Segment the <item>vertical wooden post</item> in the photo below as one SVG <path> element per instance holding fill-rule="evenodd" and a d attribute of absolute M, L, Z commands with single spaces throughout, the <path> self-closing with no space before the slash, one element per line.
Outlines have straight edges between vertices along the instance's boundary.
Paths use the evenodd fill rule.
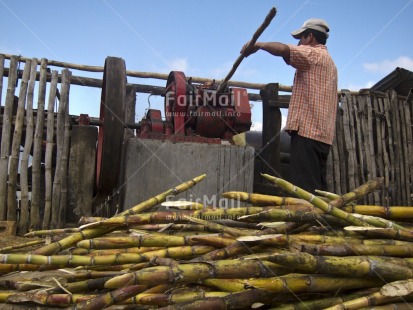
<path fill-rule="evenodd" d="M 20 175 L 21 193 L 21 202 L 20 219 L 18 225 L 18 229 L 19 235 L 24 235 L 27 231 L 29 220 L 29 177 L 28 173 L 30 152 L 32 147 L 33 139 L 33 107 L 34 89 L 36 80 L 37 68 L 37 58 L 32 58 L 31 68 L 30 79 L 28 87 L 26 109 L 26 118 L 27 122 L 25 140 L 21 163 Z"/>
<path fill-rule="evenodd" d="M 136 93 L 137 91 L 135 86 L 133 86 L 127 85 L 126 89 L 126 93 L 125 118 L 125 123 L 133 123 L 135 122 L 136 102 Z M 134 129 L 125 128 L 124 137 L 124 141 L 134 137 Z"/>
<path fill-rule="evenodd" d="M 0 220 L 5 220 L 7 212 L 7 185 L 8 169 L 10 150 L 12 123 L 12 117 L 14 102 L 14 95 L 16 86 L 17 76 L 17 66 L 18 60 L 17 56 L 13 56 L 10 60 L 10 66 L 8 80 L 8 85 L 6 99 L 3 116 L 3 123 L 1 139 L 0 164 Z"/>
<path fill-rule="evenodd" d="M 46 90 L 47 64 L 48 60 L 44 58 L 41 60 L 40 69 L 39 86 L 37 106 L 37 115 L 33 146 L 32 175 L 32 199 L 30 215 L 30 228 L 37 230 L 39 229 L 41 224 L 40 207 L 42 196 L 43 196 L 42 189 L 41 163 L 42 157 L 42 147 L 44 128 L 44 114 Z"/>
<path fill-rule="evenodd" d="M 59 217 L 61 213 L 61 201 L 62 179 L 66 177 L 65 171 L 67 171 L 64 165 L 68 163 L 65 159 L 65 141 L 66 115 L 68 114 L 69 90 L 70 88 L 71 72 L 67 69 L 62 70 L 61 93 L 57 117 L 56 134 L 56 142 L 57 148 L 55 173 L 53 183 L 52 208 L 50 226 L 52 228 L 57 228 L 59 224 Z"/>
<path fill-rule="evenodd" d="M 93 216 L 93 210 L 92 206 L 93 202 L 93 196 L 96 154 L 96 147 L 98 131 L 97 127 L 93 126 L 76 125 L 72 127 L 71 136 L 71 142 L 69 162 L 68 181 L 68 206 L 66 214 L 66 223 L 77 223 L 81 216 Z"/>
<path fill-rule="evenodd" d="M 4 62 L 5 58 L 3 54 L 0 54 L 0 108 L 2 104 L 2 97 L 3 83 L 4 67 Z"/>
<path fill-rule="evenodd" d="M 25 107 L 27 90 L 29 77 L 30 75 L 31 61 L 27 60 L 25 65 L 20 87 L 17 111 L 12 144 L 11 153 L 9 164 L 9 173 L 7 195 L 7 220 L 12 221 L 17 221 L 17 185 L 18 171 L 20 155 L 20 148 L 23 129 L 24 121 Z"/>
<path fill-rule="evenodd" d="M 281 110 L 277 107 L 276 102 L 278 101 L 279 83 L 272 83 L 266 85 L 260 92 L 263 102 L 263 118 L 262 141 L 262 148 L 260 154 L 262 161 L 262 167 L 260 172 L 278 176 L 280 175 L 280 142 L 281 120 Z"/>

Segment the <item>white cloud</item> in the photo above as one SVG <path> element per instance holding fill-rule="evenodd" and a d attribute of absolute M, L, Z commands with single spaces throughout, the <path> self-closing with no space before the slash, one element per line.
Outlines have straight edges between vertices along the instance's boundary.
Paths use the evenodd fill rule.
<path fill-rule="evenodd" d="M 367 83 L 363 85 L 359 85 L 351 83 L 346 87 L 343 89 L 347 89 L 353 91 L 359 91 L 361 89 L 368 89 L 372 87 L 372 86 L 376 84 L 376 81 L 368 81 Z"/>
<path fill-rule="evenodd" d="M 175 58 L 177 59 L 173 59 L 168 63 L 168 67 L 169 71 L 180 71 L 187 72 L 189 66 L 186 58 Z"/>
<path fill-rule="evenodd" d="M 410 58 L 406 56 L 401 56 L 397 58 L 392 60 L 384 60 L 380 62 L 376 63 L 365 63 L 363 64 L 363 68 L 368 71 L 375 72 L 386 73 L 386 74 L 392 71 L 397 67 L 400 67 L 409 70 L 413 71 L 413 59 Z"/>

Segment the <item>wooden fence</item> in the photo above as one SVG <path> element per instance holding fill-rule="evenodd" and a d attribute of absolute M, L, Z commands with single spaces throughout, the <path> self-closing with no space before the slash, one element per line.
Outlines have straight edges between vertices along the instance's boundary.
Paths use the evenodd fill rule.
<path fill-rule="evenodd" d="M 384 189 L 367 196 L 364 203 L 378 205 L 413 205 L 413 165 L 412 114 L 413 116 L 412 96 L 404 97 L 398 96 L 394 90 L 382 93 L 365 90 L 357 94 L 351 94 L 347 91 L 342 91 L 340 98 L 340 108 L 337 119 L 336 138 L 329 157 L 328 178 L 329 190 L 338 194 L 343 194 L 376 177 L 384 177 Z"/>
<path fill-rule="evenodd" d="M 102 81 L 72 76 L 71 70 L 64 68 L 60 73 L 49 68 L 51 61 L 24 58 L 24 69 L 20 71 L 19 66 L 22 59 L 17 56 L 6 57 L 0 54 L 0 83 L 1 131 L 0 170 L 0 220 L 17 221 L 20 235 L 31 229 L 65 227 L 68 190 L 68 170 L 71 141 L 71 118 L 69 114 L 69 99 L 70 85 L 76 84 L 94 87 L 102 87 Z M 332 192 L 343 194 L 369 180 L 381 176 L 385 178 L 385 187 L 371 196 L 367 196 L 365 203 L 380 205 L 412 205 L 413 163 L 412 134 L 412 100 L 397 96 L 393 91 L 386 93 L 375 93 L 368 91 L 358 93 L 342 91 L 340 97 L 340 112 L 337 119 L 336 138 L 329 161 L 328 181 Z M 162 93 L 164 88 L 145 85 L 134 85 L 137 92 Z M 7 76 L 7 91 L 4 104 L 2 103 L 3 83 L 3 76 Z M 245 85 L 238 83 L 242 87 L 260 88 L 262 84 Z M 91 71 L 102 71 L 102 68 L 84 66 Z M 260 100 L 259 95 L 249 94 L 250 100 Z M 65 63 L 54 62 L 53 65 L 67 67 Z M 9 59 L 9 68 L 5 68 L 5 59 Z M 37 108 L 32 108 L 36 98 Z M 35 84 L 39 90 L 35 95 Z M 135 76 L 153 77 L 143 75 L 137 74 Z M 203 82 L 200 78 L 193 80 Z M 285 91 L 291 90 L 286 86 Z"/>

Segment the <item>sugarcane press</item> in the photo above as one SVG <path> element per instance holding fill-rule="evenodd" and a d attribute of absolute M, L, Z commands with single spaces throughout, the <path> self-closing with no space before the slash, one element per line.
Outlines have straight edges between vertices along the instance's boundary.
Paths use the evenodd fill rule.
<path fill-rule="evenodd" d="M 168 77 L 164 95 L 165 99 L 164 103 L 165 115 L 164 119 L 160 110 L 149 109 L 140 123 L 136 136 L 143 139 L 149 139 L 170 140 L 174 142 L 220 143 L 227 142 L 232 143 L 233 135 L 249 131 L 251 124 L 251 110 L 247 90 L 242 88 L 232 88 L 226 87 L 221 91 L 217 92 L 217 85 L 212 82 L 196 85 L 186 78 L 183 72 L 177 71 L 171 71 Z"/>

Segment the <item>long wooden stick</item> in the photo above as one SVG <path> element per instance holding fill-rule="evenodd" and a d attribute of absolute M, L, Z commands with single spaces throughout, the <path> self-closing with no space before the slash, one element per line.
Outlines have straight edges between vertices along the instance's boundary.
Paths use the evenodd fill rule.
<path fill-rule="evenodd" d="M 276 10 L 274 6 L 270 11 L 266 17 L 264 21 L 256 31 L 253 36 L 251 40 L 250 40 L 246 49 L 247 51 L 252 48 L 253 44 L 254 45 L 258 38 L 268 26 L 276 14 Z M 245 53 L 242 53 L 237 59 L 234 63 L 231 70 L 230 71 L 220 84 L 217 89 L 217 93 L 218 93 L 222 92 L 224 88 L 225 88 L 227 83 L 233 75 L 240 64 L 245 57 Z"/>

